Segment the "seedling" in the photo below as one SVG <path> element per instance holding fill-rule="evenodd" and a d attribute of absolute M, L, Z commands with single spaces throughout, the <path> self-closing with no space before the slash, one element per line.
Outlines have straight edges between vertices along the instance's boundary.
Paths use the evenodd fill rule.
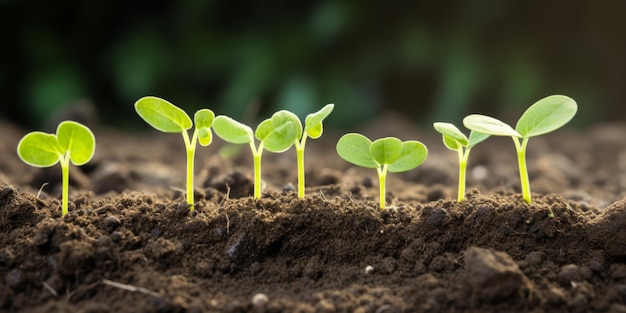
<path fill-rule="evenodd" d="M 253 131 L 250 127 L 227 116 L 221 115 L 216 117 L 214 123 L 213 128 L 219 137 L 228 142 L 236 144 L 249 144 L 252 153 L 254 166 L 254 198 L 260 198 L 261 194 L 261 163 L 262 153 L 265 149 L 271 152 L 278 153 L 283 152 L 291 147 L 302 134 L 303 130 L 300 122 L 295 114 L 285 110 L 281 110 L 273 114 L 272 117 L 265 120 L 258 125 L 253 136 Z M 255 141 L 255 136 L 260 142 L 257 148 Z"/>
<path fill-rule="evenodd" d="M 420 142 L 416 141 L 410 141 L 402 142 L 400 139 L 392 137 L 381 138 L 373 142 L 363 135 L 356 133 L 350 133 L 341 137 L 337 144 L 336 149 L 340 157 L 353 164 L 368 168 L 376 168 L 379 179 L 380 203 L 380 208 L 384 209 L 386 204 L 385 197 L 385 185 L 387 172 L 404 172 L 416 168 L 424 162 L 428 153 L 426 146 Z"/>
<path fill-rule="evenodd" d="M 168 133 L 181 133 L 186 147 L 187 165 L 186 189 L 187 197 L 187 202 L 190 206 L 190 210 L 194 211 L 194 159 L 197 141 L 203 146 L 208 146 L 212 141 L 212 135 L 211 128 L 215 115 L 210 109 L 202 109 L 197 111 L 194 116 L 195 129 L 190 140 L 188 131 L 192 126 L 191 118 L 180 108 L 165 100 L 154 96 L 148 96 L 140 99 L 135 103 L 135 108 L 140 117 L 150 125 L 160 131 Z"/>
<path fill-rule="evenodd" d="M 545 134 L 553 131 L 561 127 L 567 123 L 573 118 L 577 111 L 577 105 L 575 101 L 567 96 L 559 95 L 552 95 L 538 101 L 528 108 L 517 122 L 515 129 L 499 120 L 488 116 L 477 114 L 473 114 L 466 117 L 463 121 L 465 127 L 478 132 L 498 136 L 508 136 L 512 137 L 517 151 L 518 161 L 523 198 L 528 203 L 532 203 L 530 186 L 526 163 L 526 150 L 529 138 Z"/>
<path fill-rule="evenodd" d="M 318 111 L 310 114 L 306 116 L 304 131 L 301 138 L 297 138 L 295 142 L 295 148 L 297 156 L 298 178 L 298 198 L 304 198 L 305 194 L 305 182 L 304 159 L 304 151 L 307 138 L 308 137 L 315 139 L 319 138 L 322 134 L 323 130 L 323 120 L 331 113 L 334 108 L 334 104 L 328 104 Z"/>
<path fill-rule="evenodd" d="M 93 156 L 95 149 L 95 137 L 89 128 L 79 123 L 72 121 L 64 121 L 58 125 L 56 135 L 37 131 L 29 133 L 22 138 L 18 144 L 17 149 L 18 156 L 26 163 L 32 166 L 39 167 L 49 167 L 55 165 L 59 160 L 62 168 L 62 217 L 66 216 L 68 209 L 69 165 L 70 161 L 77 166 L 87 163 Z"/>
<path fill-rule="evenodd" d="M 465 195 L 466 171 L 467 163 L 471 149 L 479 143 L 487 139 L 489 135 L 473 131 L 470 132 L 469 139 L 454 125 L 450 123 L 437 122 L 432 125 L 438 132 L 442 134 L 444 145 L 449 149 L 458 152 L 459 164 L 459 173 L 458 196 L 457 198 L 458 202 L 463 201 Z"/>

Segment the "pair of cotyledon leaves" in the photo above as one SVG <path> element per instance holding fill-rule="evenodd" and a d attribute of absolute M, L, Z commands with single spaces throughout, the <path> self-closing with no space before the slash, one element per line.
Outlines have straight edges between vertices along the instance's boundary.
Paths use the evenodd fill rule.
<path fill-rule="evenodd" d="M 46 167 L 53 166 L 62 159 L 67 158 L 75 165 L 82 165 L 88 162 L 92 158 L 95 151 L 95 138 L 92 132 L 85 126 L 79 123 L 72 121 L 64 121 L 57 126 L 56 134 L 50 134 L 38 131 L 32 132 L 23 137 L 20 141 L 17 148 L 19 157 L 26 163 L 32 166 L 39 167 Z"/>
<path fill-rule="evenodd" d="M 210 130 L 215 118 L 214 113 L 208 109 L 202 109 L 197 111 L 194 115 L 194 123 L 184 110 L 163 99 L 151 96 L 147 96 L 142 98 L 136 102 L 135 107 L 138 114 L 151 126 L 160 131 L 170 133 L 181 133 L 188 130 L 194 125 L 196 129 L 199 143 L 203 146 L 209 145 L 212 141 L 212 134 Z"/>
<path fill-rule="evenodd" d="M 428 153 L 426 146 L 417 141 L 410 141 L 402 142 L 400 139 L 392 137 L 381 138 L 373 142 L 363 135 L 356 133 L 350 133 L 341 137 L 337 144 L 336 148 L 339 156 L 351 163 L 362 167 L 371 168 L 379 168 L 386 164 L 388 172 L 402 172 L 415 168 L 424 162 Z"/>
<path fill-rule="evenodd" d="M 231 118 L 223 115 L 216 117 L 213 127 L 217 135 L 226 141 L 237 144 L 244 144 L 253 142 L 255 137 L 262 142 L 263 148 L 276 153 L 282 152 L 286 150 L 304 135 L 315 139 L 320 137 L 323 132 L 323 128 L 322 121 L 332 112 L 334 105 L 329 103 L 319 111 L 306 116 L 304 130 L 298 117 L 293 113 L 285 110 L 281 110 L 273 114 L 272 117 L 261 122 L 257 127 L 253 136 L 253 131 L 250 127 Z"/>
<path fill-rule="evenodd" d="M 539 100 L 527 109 L 520 118 L 517 123 L 515 129 L 500 120 L 485 115 L 473 114 L 465 117 L 463 121 L 464 125 L 471 130 L 490 135 L 504 136 L 508 136 L 520 138 L 529 138 L 545 134 L 553 131 L 561 127 L 567 123 L 573 118 L 577 111 L 577 103 L 572 99 L 563 95 L 552 95 Z"/>

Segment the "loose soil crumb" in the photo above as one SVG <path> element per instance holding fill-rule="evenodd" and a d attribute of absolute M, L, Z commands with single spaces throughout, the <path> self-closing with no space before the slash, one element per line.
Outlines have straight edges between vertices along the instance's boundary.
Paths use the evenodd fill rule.
<path fill-rule="evenodd" d="M 435 131 L 401 128 L 359 130 L 371 137 L 398 136 L 403 140 L 416 139 L 426 143 L 431 154 L 423 166 L 406 173 L 390 173 L 388 179 L 388 210 L 378 209 L 378 188 L 375 170 L 355 168 L 337 157 L 334 148 L 338 134 L 328 134 L 308 144 L 306 160 L 307 198 L 297 199 L 293 186 L 297 183 L 294 151 L 263 155 L 264 196 L 260 199 L 252 199 L 252 161 L 247 150 L 230 159 L 218 156 L 222 142 L 197 150 L 195 210 L 191 212 L 184 199 L 184 148 L 179 136 L 149 132 L 140 135 L 119 133 L 105 128 L 96 129 L 97 150 L 95 159 L 84 167 L 71 167 L 70 214 L 60 218 L 60 167 L 46 169 L 30 168 L 18 159 L 14 147 L 26 132 L 1 122 L 0 161 L 0 310 L 8 312 L 455 312 L 626 312 L 626 178 L 626 143 L 621 136 L 626 128 L 616 125 L 598 126 L 582 133 L 564 130 L 530 141 L 528 158 L 534 202 L 528 205 L 520 197 L 514 147 L 508 138 L 494 138 L 474 148 L 469 162 L 467 199 L 456 203 L 456 153 L 446 150 Z M 402 121 L 388 125 L 407 125 Z"/>

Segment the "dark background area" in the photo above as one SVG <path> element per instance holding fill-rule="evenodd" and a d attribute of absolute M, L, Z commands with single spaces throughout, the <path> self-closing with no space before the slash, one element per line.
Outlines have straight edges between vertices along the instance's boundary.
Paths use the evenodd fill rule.
<path fill-rule="evenodd" d="M 626 1 L 512 1 L 490 0 L 460 1 L 203 1 L 187 0 L 164 2 L 66 1 L 34 1 L 0 0 L 0 118 L 29 127 L 38 127 L 60 110 L 93 102 L 100 122 L 132 128 L 145 125 L 134 112 L 133 103 L 144 95 L 160 96 L 185 109 L 190 115 L 201 107 L 251 123 L 280 109 L 289 109 L 302 117 L 328 103 L 337 104 L 329 125 L 347 128 L 364 122 L 387 110 L 397 111 L 425 125 L 439 119 L 459 124 L 463 116 L 476 112 L 490 115 L 512 122 L 533 102 L 550 94 L 566 94 L 577 100 L 580 108 L 575 123 L 582 125 L 603 121 L 623 121 L 626 116 Z"/>

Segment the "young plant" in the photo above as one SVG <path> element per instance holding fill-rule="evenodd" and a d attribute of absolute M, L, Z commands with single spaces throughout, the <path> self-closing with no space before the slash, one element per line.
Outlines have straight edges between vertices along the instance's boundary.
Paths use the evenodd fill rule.
<path fill-rule="evenodd" d="M 426 146 L 420 142 L 416 141 L 410 141 L 402 142 L 400 139 L 392 137 L 381 138 L 373 142 L 363 135 L 356 133 L 350 133 L 341 137 L 337 144 L 336 149 L 340 157 L 353 164 L 368 168 L 376 168 L 379 179 L 380 203 L 380 208 L 384 209 L 386 204 L 385 197 L 385 185 L 387 172 L 401 172 L 410 170 L 416 168 L 424 162 L 428 153 Z"/>
<path fill-rule="evenodd" d="M 459 164 L 459 174 L 458 195 L 457 199 L 460 203 L 464 198 L 465 194 L 466 168 L 471 148 L 483 141 L 487 139 L 489 135 L 473 131 L 470 132 L 469 139 L 454 125 L 450 123 L 437 122 L 432 125 L 438 132 L 442 134 L 444 145 L 449 149 L 458 152 Z"/>
<path fill-rule="evenodd" d="M 528 203 L 532 203 L 530 186 L 526 163 L 526 151 L 528 140 L 532 137 L 542 135 L 553 131 L 561 127 L 570 121 L 575 115 L 577 111 L 577 105 L 575 101 L 567 96 L 559 95 L 552 95 L 538 101 L 528 108 L 523 114 L 517 122 L 515 129 L 499 120 L 488 116 L 477 114 L 473 114 L 466 117 L 463 121 L 465 127 L 474 131 L 496 136 L 509 136 L 513 139 L 517 153 L 520 176 L 523 198 Z"/>
<path fill-rule="evenodd" d="M 22 138 L 18 144 L 17 149 L 18 156 L 26 163 L 32 166 L 39 167 L 49 167 L 54 165 L 60 161 L 62 172 L 62 218 L 66 215 L 68 211 L 69 161 L 78 166 L 85 164 L 92 159 L 95 149 L 95 137 L 89 128 L 79 123 L 72 121 L 64 121 L 58 125 L 56 135 L 37 131 L 29 133 Z"/>
<path fill-rule="evenodd" d="M 334 104 L 328 104 L 318 111 L 310 114 L 306 116 L 304 131 L 301 138 L 297 138 L 295 142 L 295 148 L 297 156 L 298 180 L 298 198 L 304 198 L 305 194 L 305 182 L 304 159 L 304 151 L 307 138 L 308 137 L 315 139 L 319 138 L 322 134 L 323 130 L 323 120 L 331 113 L 334 108 Z"/>
<path fill-rule="evenodd" d="M 261 194 L 261 160 L 264 149 L 276 153 L 283 152 L 291 147 L 302 134 L 303 130 L 300 122 L 296 115 L 286 110 L 282 110 L 273 114 L 272 117 L 261 122 L 257 127 L 253 136 L 253 131 L 250 127 L 224 115 L 217 116 L 214 121 L 213 128 L 219 137 L 228 142 L 236 144 L 249 144 L 253 156 L 254 172 L 254 198 L 260 198 Z M 257 148 L 255 141 L 255 136 L 260 142 Z"/>
<path fill-rule="evenodd" d="M 215 115 L 211 110 L 205 109 L 198 110 L 194 116 L 195 129 L 190 140 L 188 131 L 192 126 L 192 122 L 190 118 L 182 109 L 163 99 L 152 96 L 147 96 L 138 100 L 135 104 L 136 111 L 141 118 L 157 130 L 168 133 L 178 133 L 182 134 L 186 149 L 187 163 L 186 189 L 187 197 L 187 202 L 190 206 L 190 210 L 194 211 L 194 159 L 197 141 L 203 146 L 208 146 L 212 140 L 212 135 L 211 128 Z"/>

